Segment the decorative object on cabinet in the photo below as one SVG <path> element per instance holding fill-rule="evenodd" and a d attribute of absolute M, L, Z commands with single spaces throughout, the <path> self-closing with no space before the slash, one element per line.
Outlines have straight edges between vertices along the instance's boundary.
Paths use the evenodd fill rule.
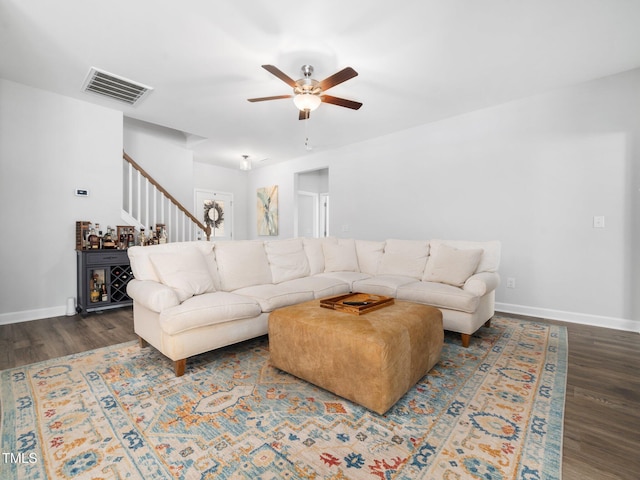
<path fill-rule="evenodd" d="M 87 241 L 90 229 L 91 222 L 87 221 L 76 221 L 76 245 L 75 249 L 80 251 L 86 249 L 87 245 Z"/>
<path fill-rule="evenodd" d="M 129 225 L 123 226 L 118 224 L 117 229 L 117 249 L 123 250 L 127 248 L 136 244 L 137 232 L 135 228 Z"/>
<path fill-rule="evenodd" d="M 128 254 L 125 250 L 115 250 L 99 250 L 77 251 L 77 304 L 76 311 L 83 315 L 93 312 L 133 305 L 126 292 L 126 286 L 133 276 L 130 266 Z"/>

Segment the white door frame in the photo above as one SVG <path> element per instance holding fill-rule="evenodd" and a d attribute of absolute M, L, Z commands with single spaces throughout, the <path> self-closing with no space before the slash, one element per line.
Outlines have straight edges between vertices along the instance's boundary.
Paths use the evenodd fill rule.
<path fill-rule="evenodd" d="M 313 200 L 313 237 L 316 238 L 318 237 L 318 223 L 319 201 L 319 196 L 317 193 L 304 191 L 297 191 L 297 196 L 311 197 Z M 295 231 L 294 234 L 295 238 L 300 236 L 299 225 L 299 221 L 300 207 L 299 202 L 296 201 Z"/>
<path fill-rule="evenodd" d="M 319 196 L 319 207 L 318 205 L 319 215 L 318 224 L 321 231 L 319 231 L 319 237 L 330 237 L 329 224 L 330 224 L 329 219 L 330 206 L 329 203 L 329 192 L 325 193 L 320 193 Z"/>
<path fill-rule="evenodd" d="M 228 201 L 229 205 L 225 209 L 225 233 L 223 237 L 217 236 L 216 238 L 214 229 L 212 229 L 210 240 L 233 240 L 234 219 L 233 208 L 233 193 L 201 189 L 194 189 L 194 209 L 196 218 L 201 222 L 204 223 L 204 209 L 203 205 L 204 201 L 210 199 L 215 200 L 219 199 Z M 206 241 L 206 235 L 202 231 L 202 239 Z"/>

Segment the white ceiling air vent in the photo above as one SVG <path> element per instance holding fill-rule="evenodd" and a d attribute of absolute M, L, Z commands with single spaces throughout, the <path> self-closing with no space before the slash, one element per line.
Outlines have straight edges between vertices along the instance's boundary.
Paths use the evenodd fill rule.
<path fill-rule="evenodd" d="M 85 80 L 83 87 L 83 91 L 96 94 L 134 105 L 153 89 L 147 86 L 96 68 L 92 66 Z"/>

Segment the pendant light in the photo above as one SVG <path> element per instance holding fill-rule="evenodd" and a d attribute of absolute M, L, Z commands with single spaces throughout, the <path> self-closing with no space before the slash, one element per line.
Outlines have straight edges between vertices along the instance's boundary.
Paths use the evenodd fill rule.
<path fill-rule="evenodd" d="M 252 169 L 252 165 L 251 160 L 247 159 L 250 157 L 247 155 L 242 155 L 243 160 L 242 160 L 240 165 L 240 169 L 244 171 L 248 171 Z"/>

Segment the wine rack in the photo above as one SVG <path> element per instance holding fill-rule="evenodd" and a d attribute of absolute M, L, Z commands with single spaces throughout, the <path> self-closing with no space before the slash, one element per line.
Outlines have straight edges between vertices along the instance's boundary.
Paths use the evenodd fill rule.
<path fill-rule="evenodd" d="M 133 276 L 126 250 L 94 250 L 92 251 L 77 251 L 77 312 L 84 316 L 89 313 L 132 305 L 132 301 L 126 292 L 126 286 Z"/>

